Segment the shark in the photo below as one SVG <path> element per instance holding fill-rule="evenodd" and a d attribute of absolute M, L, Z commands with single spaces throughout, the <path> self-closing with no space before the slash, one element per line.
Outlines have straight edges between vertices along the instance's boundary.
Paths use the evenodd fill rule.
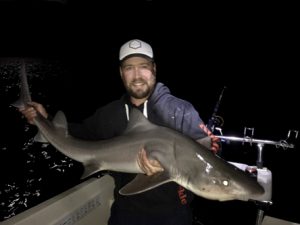
<path fill-rule="evenodd" d="M 102 171 L 113 171 L 136 174 L 135 178 L 119 190 L 119 193 L 123 195 L 132 195 L 141 193 L 152 189 L 169 182 L 175 182 L 198 196 L 208 199 L 221 201 L 238 200 L 244 201 L 253 200 L 259 200 L 264 193 L 264 188 L 259 184 L 255 178 L 213 153 L 209 148 L 193 139 L 173 129 L 151 123 L 138 109 L 132 109 L 130 113 L 130 117 L 127 128 L 121 135 L 108 139 L 96 141 L 91 141 L 79 139 L 72 136 L 68 133 L 68 123 L 64 113 L 59 110 L 51 122 L 38 113 L 37 117 L 34 120 L 34 124 L 37 126 L 39 134 L 59 151 L 72 159 L 82 163 L 84 167 L 84 171 L 81 178 L 87 178 L 93 174 Z M 159 161 L 163 168 L 163 171 L 150 176 L 144 174 L 137 162 L 138 153 L 144 147 L 148 157 Z M 22 62 L 20 72 L 20 92 L 19 99 L 11 105 L 21 109 L 25 107 L 31 102 L 31 97 L 28 84 L 25 63 Z"/>

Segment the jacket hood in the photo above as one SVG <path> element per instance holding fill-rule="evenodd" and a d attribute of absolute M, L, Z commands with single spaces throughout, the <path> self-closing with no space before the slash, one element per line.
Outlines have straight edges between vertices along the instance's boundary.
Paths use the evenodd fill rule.
<path fill-rule="evenodd" d="M 168 96 L 169 94 L 170 96 L 170 92 L 169 88 L 162 83 L 158 82 L 156 85 L 154 90 L 149 99 L 149 103 L 152 104 L 154 104 L 161 100 L 161 98 L 164 98 Z"/>

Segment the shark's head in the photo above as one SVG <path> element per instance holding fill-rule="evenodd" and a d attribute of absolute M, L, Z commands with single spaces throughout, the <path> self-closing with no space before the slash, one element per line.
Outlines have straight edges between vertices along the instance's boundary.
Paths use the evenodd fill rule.
<path fill-rule="evenodd" d="M 187 179 L 184 186 L 195 194 L 211 200 L 227 201 L 230 200 L 238 200 L 247 201 L 251 199 L 256 200 L 260 199 L 264 193 L 263 187 L 258 183 L 256 179 L 252 177 L 248 174 L 243 171 L 220 158 L 212 154 L 209 157 L 210 153 L 210 152 L 203 158 L 203 154 L 195 153 L 195 157 L 187 164 L 186 165 L 186 177 Z"/>
<path fill-rule="evenodd" d="M 252 177 L 247 173 L 243 171 L 219 157 L 212 153 L 209 149 L 198 143 L 193 144 L 191 143 L 184 143 L 185 146 L 189 145 L 189 148 L 185 148 L 185 154 L 180 154 L 176 152 L 177 167 L 183 169 L 177 174 L 176 178 L 183 186 L 197 195 L 208 199 L 221 201 L 238 200 L 247 201 L 251 199 L 256 200 L 260 198 L 264 193 L 263 187 L 258 183 L 256 179 Z M 181 139 L 181 143 L 176 143 L 176 149 L 180 149 L 183 141 Z"/>

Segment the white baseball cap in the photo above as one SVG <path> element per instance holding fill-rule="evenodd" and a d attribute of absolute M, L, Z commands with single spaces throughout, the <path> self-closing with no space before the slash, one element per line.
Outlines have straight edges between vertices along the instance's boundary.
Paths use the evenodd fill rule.
<path fill-rule="evenodd" d="M 138 39 L 134 39 L 127 42 L 121 46 L 119 54 L 119 59 L 120 61 L 124 59 L 126 57 L 130 55 L 137 54 L 144 55 L 152 59 L 153 57 L 153 51 L 151 46 L 147 43 Z"/>

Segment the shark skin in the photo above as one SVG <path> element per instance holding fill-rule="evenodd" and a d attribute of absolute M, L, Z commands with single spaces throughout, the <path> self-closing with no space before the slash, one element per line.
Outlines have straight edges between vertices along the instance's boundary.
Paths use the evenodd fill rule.
<path fill-rule="evenodd" d="M 37 126 L 40 134 L 59 151 L 72 159 L 82 163 L 84 167 L 83 179 L 97 172 L 105 170 L 138 174 L 133 180 L 118 191 L 123 195 L 131 195 L 141 193 L 169 182 L 175 182 L 197 195 L 207 199 L 220 201 L 239 200 L 243 201 L 254 200 L 259 200 L 264 193 L 264 189 L 253 177 L 214 154 L 207 147 L 175 130 L 165 127 L 156 125 L 152 123 L 137 109 L 132 109 L 130 113 L 130 118 L 127 128 L 122 135 L 110 139 L 97 141 L 88 141 L 75 138 L 68 134 L 67 126 L 68 128 L 67 120 L 63 112 L 59 111 L 51 122 L 39 114 L 34 120 L 35 125 Z M 138 153 L 143 147 L 146 151 L 148 157 L 159 161 L 164 170 L 151 176 L 146 176 L 137 164 L 137 157 Z M 23 108 L 31 99 L 27 79 L 25 64 L 23 63 L 21 67 L 21 92 L 19 100 L 12 105 L 18 108 Z"/>

